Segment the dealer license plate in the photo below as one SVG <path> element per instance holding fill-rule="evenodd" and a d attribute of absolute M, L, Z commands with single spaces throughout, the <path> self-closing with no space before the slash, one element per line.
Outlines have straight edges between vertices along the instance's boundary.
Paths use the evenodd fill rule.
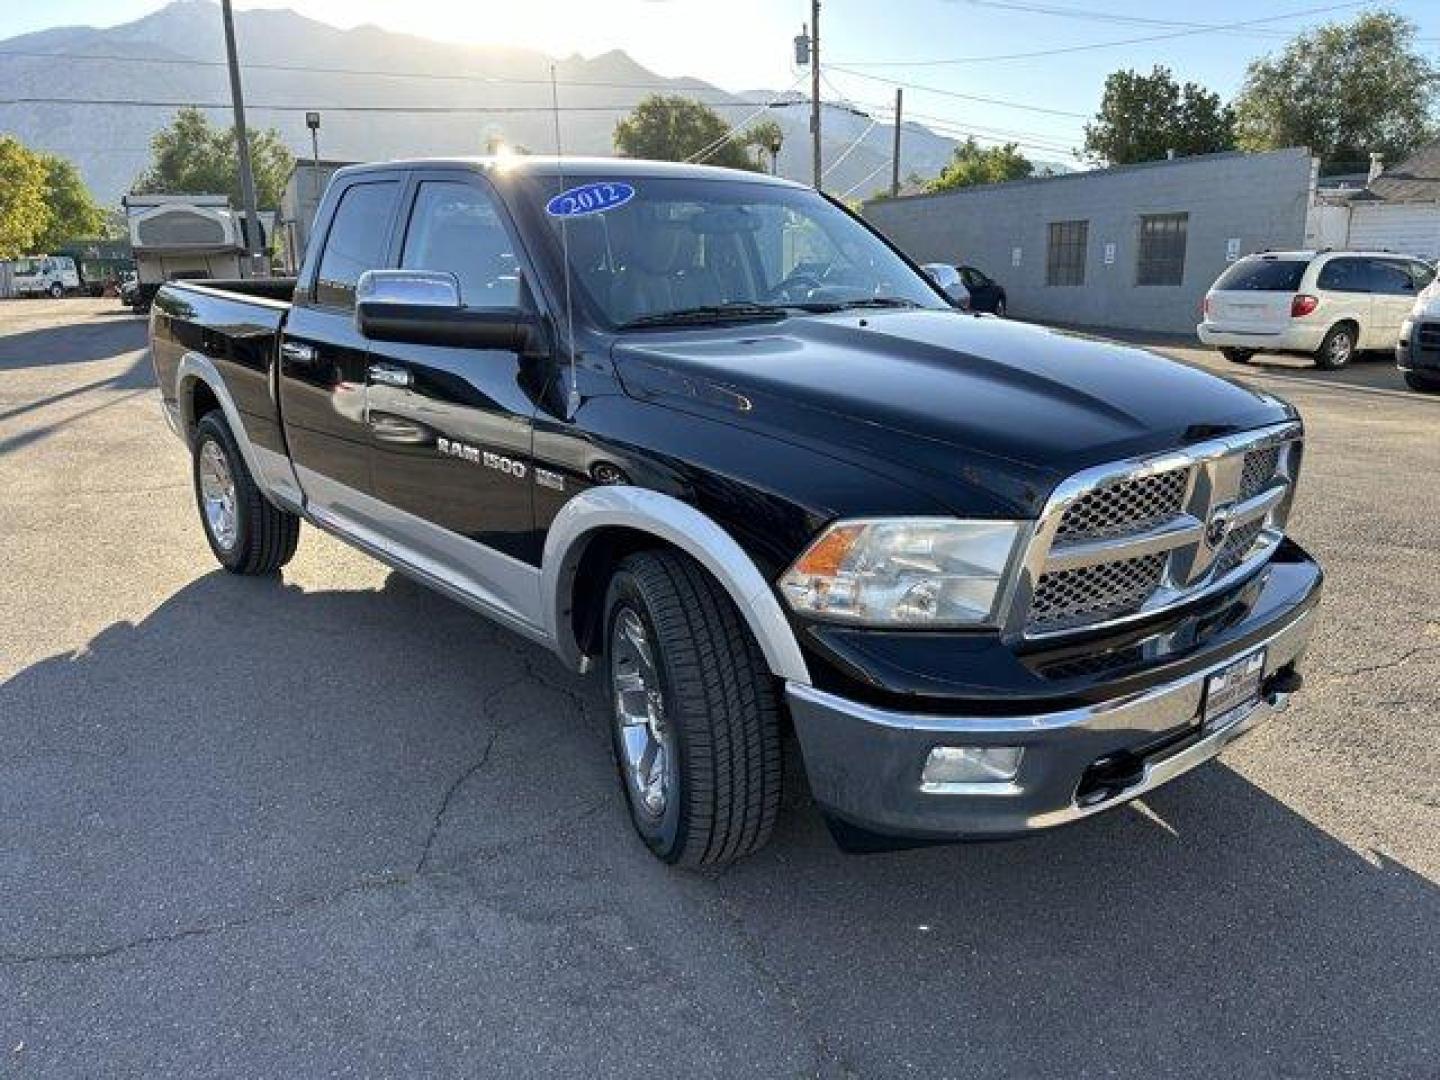
<path fill-rule="evenodd" d="M 1203 724 L 1206 729 L 1215 729 L 1227 726 L 1243 718 L 1258 700 L 1264 675 L 1266 651 L 1262 648 L 1227 665 L 1207 678 L 1204 697 Z"/>

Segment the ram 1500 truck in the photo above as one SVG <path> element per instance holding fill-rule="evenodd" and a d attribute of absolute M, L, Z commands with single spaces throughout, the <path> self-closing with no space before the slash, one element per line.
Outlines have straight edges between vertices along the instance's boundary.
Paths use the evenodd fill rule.
<path fill-rule="evenodd" d="M 575 670 L 598 667 L 607 681 L 614 755 L 635 828 L 657 857 L 684 865 L 726 863 L 764 844 L 781 803 L 782 747 L 798 746 L 815 800 L 844 845 L 1022 835 L 1115 808 L 1200 764 L 1289 699 L 1315 618 L 1322 571 L 1285 532 L 1302 458 L 1302 423 L 1282 400 L 1136 349 L 955 310 L 912 262 L 834 200 L 776 178 L 719 169 L 636 161 L 523 158 L 401 162 L 344 168 L 331 181 L 297 280 L 166 284 L 153 304 L 151 348 L 168 420 L 192 453 L 195 496 L 214 556 L 236 574 L 273 574 L 293 555 L 302 519 L 547 646 Z"/>

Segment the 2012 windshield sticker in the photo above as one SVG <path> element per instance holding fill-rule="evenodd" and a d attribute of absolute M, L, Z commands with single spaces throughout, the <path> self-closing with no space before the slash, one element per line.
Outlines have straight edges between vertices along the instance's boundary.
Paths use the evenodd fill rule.
<path fill-rule="evenodd" d="M 546 214 L 558 218 L 580 217 L 603 212 L 622 206 L 634 197 L 635 189 L 631 184 L 615 181 L 598 181 L 570 188 L 552 197 L 546 204 Z"/>

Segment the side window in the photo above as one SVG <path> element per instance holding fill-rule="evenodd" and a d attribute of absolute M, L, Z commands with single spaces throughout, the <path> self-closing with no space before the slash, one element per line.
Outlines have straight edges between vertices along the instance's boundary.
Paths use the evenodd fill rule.
<path fill-rule="evenodd" d="M 1088 236 L 1088 220 L 1049 222 L 1046 264 L 1046 286 L 1078 286 L 1084 284 Z"/>
<path fill-rule="evenodd" d="M 479 188 L 460 181 L 423 181 L 419 187 L 406 236 L 401 262 L 404 269 L 452 272 L 459 280 L 462 303 L 468 307 L 511 307 L 520 305 L 519 271 L 514 247 L 491 198 Z"/>
<path fill-rule="evenodd" d="M 1354 258 L 1336 258 L 1325 264 L 1320 271 L 1316 284 L 1318 289 L 1342 292 L 1371 292 L 1370 276 L 1367 261 Z"/>
<path fill-rule="evenodd" d="M 1414 295 L 1416 289 L 1407 264 L 1381 260 L 1372 260 L 1370 265 L 1372 291 L 1377 294 L 1386 295 Z"/>
<path fill-rule="evenodd" d="M 318 304 L 332 307 L 353 308 L 357 280 L 366 271 L 383 267 L 386 241 L 399 193 L 399 184 L 395 181 L 352 184 L 342 195 L 322 251 L 315 288 L 315 299 Z"/>

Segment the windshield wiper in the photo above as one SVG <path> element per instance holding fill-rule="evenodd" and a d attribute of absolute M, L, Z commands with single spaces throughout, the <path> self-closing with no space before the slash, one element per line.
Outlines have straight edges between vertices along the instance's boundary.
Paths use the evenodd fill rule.
<path fill-rule="evenodd" d="M 893 297 L 863 297 L 850 300 L 818 301 L 797 303 L 792 305 L 810 314 L 823 314 L 858 308 L 917 308 L 922 305 L 908 299 Z"/>
<path fill-rule="evenodd" d="M 680 325 L 691 325 L 760 318 L 783 318 L 787 313 L 787 306 L 759 304 L 747 302 L 730 302 L 717 305 L 705 305 L 639 316 L 619 325 L 621 330 L 651 326 Z"/>

